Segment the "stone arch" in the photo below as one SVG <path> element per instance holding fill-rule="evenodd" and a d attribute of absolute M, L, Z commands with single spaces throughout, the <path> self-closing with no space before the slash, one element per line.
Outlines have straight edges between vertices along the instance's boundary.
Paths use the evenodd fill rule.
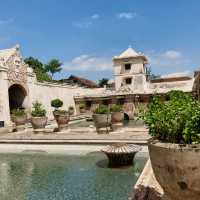
<path fill-rule="evenodd" d="M 129 118 L 129 114 L 125 113 L 124 114 L 124 119 L 125 121 L 129 121 L 130 117 Z"/>
<path fill-rule="evenodd" d="M 26 103 L 25 101 L 27 97 L 27 92 L 26 90 L 22 85 L 18 84 L 14 84 L 10 86 L 8 90 L 9 98 L 9 102 L 10 112 L 13 109 L 21 108 L 25 108 L 26 107 Z"/>

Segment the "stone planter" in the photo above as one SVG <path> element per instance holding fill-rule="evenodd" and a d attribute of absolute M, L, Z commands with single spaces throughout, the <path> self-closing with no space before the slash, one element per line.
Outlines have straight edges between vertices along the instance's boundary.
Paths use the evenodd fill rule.
<path fill-rule="evenodd" d="M 35 133 L 42 132 L 43 132 L 47 123 L 47 119 L 49 119 L 45 116 L 46 117 L 32 117 L 31 119 L 31 123 Z"/>
<path fill-rule="evenodd" d="M 93 119 L 97 132 L 98 133 L 102 132 L 99 130 L 102 128 L 106 128 L 107 130 L 107 128 L 111 129 L 111 124 L 112 126 L 111 121 L 111 114 L 93 114 Z"/>
<path fill-rule="evenodd" d="M 200 145 L 182 145 L 167 143 L 162 143 L 158 141 L 150 141 L 148 147 L 149 145 L 149 152 L 153 170 L 156 178 L 159 183 L 160 184 L 169 200 L 195 200 L 200 199 Z"/>
<path fill-rule="evenodd" d="M 79 108 L 81 114 L 85 113 L 86 112 L 85 108 Z"/>
<path fill-rule="evenodd" d="M 25 115 L 23 116 L 13 116 L 13 121 L 15 122 L 16 128 L 17 131 L 21 131 L 25 130 L 25 125 L 27 120 L 27 116 Z"/>
<path fill-rule="evenodd" d="M 109 145 L 104 148 L 101 150 L 108 158 L 109 162 L 109 166 L 112 167 L 116 167 L 132 165 L 133 163 L 134 158 L 137 152 L 141 150 L 141 147 L 137 146 L 137 145 L 121 143 L 119 143 L 115 144 Z"/>
<path fill-rule="evenodd" d="M 69 114 L 70 113 L 64 114 L 55 114 L 54 112 L 54 116 L 58 125 L 58 131 L 61 131 L 67 128 L 68 128 L 68 123 L 70 119 Z"/>
<path fill-rule="evenodd" d="M 68 111 L 70 116 L 74 115 L 74 110 L 73 109 L 69 109 Z"/>
<path fill-rule="evenodd" d="M 122 123 L 124 119 L 124 113 L 122 112 L 114 112 L 110 115 L 112 116 L 112 123 Z"/>

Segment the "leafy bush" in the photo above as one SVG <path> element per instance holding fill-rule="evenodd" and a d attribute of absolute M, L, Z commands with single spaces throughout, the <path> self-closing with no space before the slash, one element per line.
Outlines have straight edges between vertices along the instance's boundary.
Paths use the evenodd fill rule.
<path fill-rule="evenodd" d="M 43 108 L 42 104 L 37 101 L 34 103 L 33 104 L 33 109 L 31 113 L 32 116 L 35 117 L 42 117 L 46 116 L 46 110 Z"/>
<path fill-rule="evenodd" d="M 109 106 L 101 105 L 93 111 L 95 112 L 93 113 L 98 114 L 108 114 L 110 111 L 108 107 Z"/>
<path fill-rule="evenodd" d="M 69 112 L 65 110 L 61 110 L 59 109 L 60 110 L 55 110 L 54 113 L 54 115 L 67 115 L 68 113 Z"/>
<path fill-rule="evenodd" d="M 55 99 L 51 101 L 51 106 L 57 109 L 58 108 L 63 106 L 63 101 L 62 101 L 59 99 Z"/>
<path fill-rule="evenodd" d="M 79 105 L 80 110 L 81 109 L 85 109 L 85 103 L 84 105 L 83 103 Z"/>
<path fill-rule="evenodd" d="M 70 110 L 74 111 L 74 107 L 73 106 L 69 106 L 68 110 Z"/>
<path fill-rule="evenodd" d="M 27 115 L 26 114 L 25 110 L 20 108 L 16 108 L 18 109 L 13 109 L 11 112 L 12 115 L 16 117 L 19 117 Z"/>
<path fill-rule="evenodd" d="M 140 116 L 144 121 L 147 126 L 148 126 L 150 135 L 154 138 L 164 142 L 184 144 L 200 143 L 200 103 L 192 96 L 181 91 L 172 91 L 167 94 L 168 101 L 163 102 L 158 95 L 154 96 L 152 101 L 149 105 L 147 111 L 140 112 Z"/>
<path fill-rule="evenodd" d="M 117 105 L 115 104 L 111 106 L 110 109 L 111 112 L 121 112 L 122 110 L 122 106 L 121 105 Z"/>

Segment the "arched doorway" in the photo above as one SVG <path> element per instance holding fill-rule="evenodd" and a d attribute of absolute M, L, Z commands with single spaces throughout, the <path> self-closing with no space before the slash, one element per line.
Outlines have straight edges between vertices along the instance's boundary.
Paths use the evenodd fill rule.
<path fill-rule="evenodd" d="M 124 113 L 124 119 L 125 121 L 129 121 L 129 119 L 130 119 L 128 114 L 126 113 Z"/>
<path fill-rule="evenodd" d="M 24 102 L 27 95 L 27 93 L 25 89 L 20 85 L 19 84 L 15 84 L 11 86 L 8 91 L 9 95 L 9 101 L 10 111 L 17 108 L 24 108 Z"/>

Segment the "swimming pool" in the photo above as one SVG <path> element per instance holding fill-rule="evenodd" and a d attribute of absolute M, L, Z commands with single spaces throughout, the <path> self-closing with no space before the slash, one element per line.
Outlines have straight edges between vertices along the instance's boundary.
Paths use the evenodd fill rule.
<path fill-rule="evenodd" d="M 25 154 L 7 154 L 9 155 L 1 154 L 0 157 L 0 199 L 3 200 L 127 200 L 130 195 L 131 195 L 133 187 L 141 172 L 147 159 L 144 157 L 136 157 L 134 166 L 123 168 L 107 168 L 107 159 L 102 153 L 90 153 L 86 155 L 69 155 L 63 156 L 59 155 Z"/>

